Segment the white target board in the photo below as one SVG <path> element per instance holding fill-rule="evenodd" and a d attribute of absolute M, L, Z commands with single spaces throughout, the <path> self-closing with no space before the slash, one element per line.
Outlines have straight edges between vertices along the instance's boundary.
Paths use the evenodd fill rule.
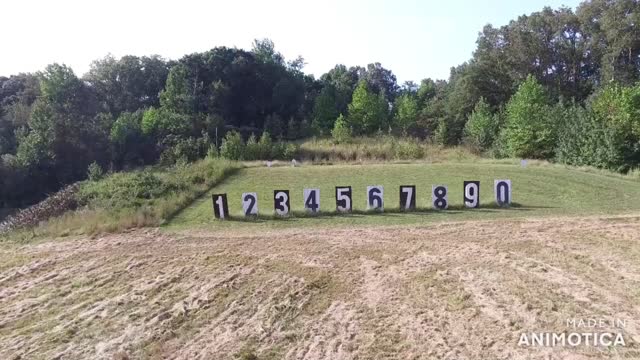
<path fill-rule="evenodd" d="M 276 214 L 280 216 L 287 216 L 290 211 L 290 205 L 289 190 L 274 190 L 274 209 Z"/>
<path fill-rule="evenodd" d="M 384 207 L 383 196 L 384 191 L 383 186 L 379 185 L 374 186 L 367 186 L 367 210 L 374 210 L 383 211 Z"/>
<path fill-rule="evenodd" d="M 448 189 L 446 185 L 432 185 L 432 204 L 434 209 L 443 210 L 448 209 Z"/>
<path fill-rule="evenodd" d="M 480 204 L 480 181 L 464 181 L 463 194 L 463 200 L 465 207 L 470 208 L 478 208 Z"/>
<path fill-rule="evenodd" d="M 312 189 L 303 189 L 304 208 L 307 212 L 314 213 L 318 213 L 320 209 L 320 190 L 316 188 Z"/>
<path fill-rule="evenodd" d="M 510 206 L 512 199 L 512 190 L 511 181 L 507 179 L 502 180 L 494 180 L 494 186 L 495 200 L 497 205 L 502 207 L 506 207 Z"/>
<path fill-rule="evenodd" d="M 254 192 L 250 193 L 242 193 L 242 206 L 244 215 L 247 216 L 258 215 L 258 200 L 257 193 Z"/>
<path fill-rule="evenodd" d="M 352 190 L 351 186 L 338 186 L 335 188 L 336 206 L 336 210 L 339 212 L 351 212 L 352 208 Z"/>

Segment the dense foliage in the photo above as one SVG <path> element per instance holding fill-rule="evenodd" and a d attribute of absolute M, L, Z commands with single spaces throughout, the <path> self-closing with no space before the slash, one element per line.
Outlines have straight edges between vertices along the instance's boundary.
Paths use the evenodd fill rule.
<path fill-rule="evenodd" d="M 393 72 L 378 63 L 349 67 L 339 64 L 318 79 L 303 72 L 304 60 L 300 57 L 288 62 L 269 39 L 255 41 L 251 50 L 218 47 L 170 62 L 157 56 L 106 57 L 93 62 L 88 73 L 80 77 L 65 65 L 53 64 L 38 73 L 0 77 L 0 208 L 24 207 L 72 182 L 89 177 L 98 178 L 109 172 L 152 164 L 174 164 L 194 161 L 208 155 L 247 160 L 285 158 L 295 153 L 295 146 L 283 142 L 312 136 L 331 137 L 336 143 L 349 143 L 353 137 L 386 134 L 416 138 L 443 145 L 468 144 L 480 151 L 499 156 L 539 158 L 624 171 L 640 166 L 640 28 L 640 2 L 633 0 L 593 0 L 582 3 L 575 11 L 569 8 L 547 9 L 519 17 L 503 27 L 484 26 L 478 37 L 477 46 L 470 60 L 451 69 L 449 80 L 424 79 L 399 85 Z"/>

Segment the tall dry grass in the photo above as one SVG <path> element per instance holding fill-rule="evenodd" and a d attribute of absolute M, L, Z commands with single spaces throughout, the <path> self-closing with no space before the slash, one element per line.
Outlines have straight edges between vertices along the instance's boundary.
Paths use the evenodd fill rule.
<path fill-rule="evenodd" d="M 446 147 L 412 138 L 398 138 L 391 136 L 379 136 L 377 137 L 363 137 L 353 138 L 350 142 L 337 144 L 330 139 L 311 139 L 299 144 L 298 156 L 301 160 L 316 163 L 349 162 L 378 161 L 382 162 L 386 161 L 423 160 L 430 162 L 460 161 L 480 159 L 480 155 L 474 153 L 464 146 Z"/>

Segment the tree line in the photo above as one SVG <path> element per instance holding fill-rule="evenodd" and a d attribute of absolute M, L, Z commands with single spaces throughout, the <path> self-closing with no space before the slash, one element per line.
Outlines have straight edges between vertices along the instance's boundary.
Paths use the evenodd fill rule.
<path fill-rule="evenodd" d="M 39 72 L 0 78 L 0 207 L 22 207 L 67 184 L 85 178 L 90 167 L 93 174 L 106 170 L 114 171 L 157 163 L 170 164 L 219 153 L 230 158 L 267 158 L 291 156 L 292 150 L 283 142 L 313 136 L 331 137 L 337 142 L 345 142 L 354 136 L 367 136 L 381 133 L 414 137 L 444 145 L 464 144 L 494 156 L 550 159 L 576 165 L 590 165 L 624 172 L 637 167 L 640 160 L 640 29 L 640 3 L 634 0 L 595 0 L 583 2 L 575 11 L 569 8 L 549 9 L 518 17 L 502 27 L 485 26 L 479 34 L 471 60 L 452 68 L 448 79 L 398 83 L 392 71 L 375 62 L 364 67 L 337 65 L 318 79 L 303 72 L 304 58 L 286 60 L 269 39 L 256 40 L 251 50 L 221 47 L 172 61 L 156 56 L 108 56 L 93 62 L 88 72 L 80 77 L 65 65 L 52 64 Z"/>

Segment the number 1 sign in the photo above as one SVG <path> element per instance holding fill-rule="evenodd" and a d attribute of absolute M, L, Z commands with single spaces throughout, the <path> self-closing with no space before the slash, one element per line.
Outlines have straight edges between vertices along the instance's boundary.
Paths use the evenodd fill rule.
<path fill-rule="evenodd" d="M 214 194 L 212 195 L 214 214 L 215 218 L 220 219 L 224 219 L 228 217 L 228 213 L 227 194 Z"/>

